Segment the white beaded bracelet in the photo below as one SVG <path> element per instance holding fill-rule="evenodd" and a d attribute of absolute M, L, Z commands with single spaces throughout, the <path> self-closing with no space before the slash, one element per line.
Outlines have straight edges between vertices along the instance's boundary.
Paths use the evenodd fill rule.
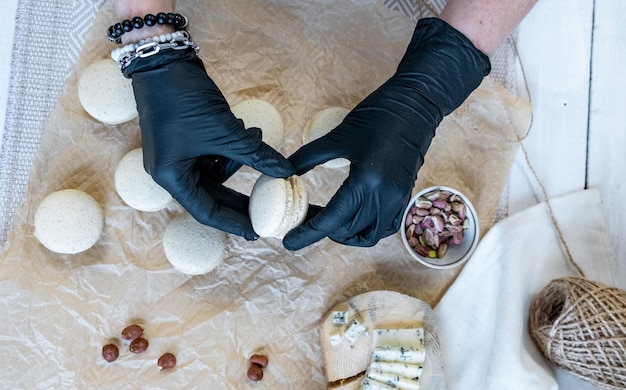
<path fill-rule="evenodd" d="M 190 47 L 197 51 L 199 47 L 190 40 L 189 34 L 185 31 L 177 31 L 170 34 L 165 34 L 144 39 L 132 44 L 127 45 L 123 47 L 114 49 L 111 53 L 111 58 L 119 64 L 121 70 L 124 70 L 134 59 L 148 57 L 156 54 L 162 50 L 168 49 L 181 50 Z"/>

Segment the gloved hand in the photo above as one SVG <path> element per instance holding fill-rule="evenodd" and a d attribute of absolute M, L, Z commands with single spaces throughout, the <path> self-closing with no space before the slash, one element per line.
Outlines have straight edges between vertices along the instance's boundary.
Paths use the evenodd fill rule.
<path fill-rule="evenodd" d="M 293 166 L 281 154 L 262 142 L 260 129 L 254 128 L 246 130 L 242 121 L 235 117 L 220 90 L 207 74 L 201 60 L 192 49 L 165 51 L 153 56 L 133 61 L 123 72 L 127 77 L 131 77 L 139 114 L 145 170 L 165 189 L 200 223 L 252 240 L 258 238 L 252 227 L 248 214 L 248 197 L 224 186 L 222 183 L 244 164 L 273 177 L 288 177 L 294 174 Z"/>
<path fill-rule="evenodd" d="M 400 228 L 403 211 L 408 203 L 416 178 L 437 127 L 443 118 L 460 105 L 490 71 L 490 60 L 464 36 L 441 19 L 431 18 L 419 20 L 407 50 L 394 75 L 353 109 L 339 126 L 326 135 L 302 147 L 289 158 L 299 175 L 328 160 L 341 157 L 351 161 L 349 175 L 325 208 L 285 236 L 283 243 L 287 249 L 294 250 L 302 248 L 327 236 L 338 243 L 356 246 L 373 246 L 382 238 L 392 234 Z"/>

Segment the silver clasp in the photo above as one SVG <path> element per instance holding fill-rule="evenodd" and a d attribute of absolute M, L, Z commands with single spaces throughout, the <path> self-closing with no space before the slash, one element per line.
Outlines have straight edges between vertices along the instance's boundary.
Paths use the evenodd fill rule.
<path fill-rule="evenodd" d="M 160 45 L 158 43 L 154 42 L 150 42 L 145 44 L 138 47 L 137 46 L 136 52 L 136 56 L 143 58 L 149 57 L 158 53 L 161 49 Z"/>

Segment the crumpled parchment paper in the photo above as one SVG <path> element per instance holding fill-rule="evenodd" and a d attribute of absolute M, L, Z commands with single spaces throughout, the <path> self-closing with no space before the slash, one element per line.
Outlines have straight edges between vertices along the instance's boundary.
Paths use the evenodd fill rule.
<path fill-rule="evenodd" d="M 115 46 L 106 42 L 105 31 L 115 20 L 110 3 L 99 12 L 79 59 L 45 131 L 29 181 L 29 194 L 19 209 L 0 259 L 0 291 L 3 307 L 0 311 L 0 388 L 238 388 L 326 388 L 317 326 L 328 309 L 349 297 L 372 290 L 392 290 L 414 296 L 434 306 L 460 270 L 429 270 L 416 262 L 403 250 L 399 234 L 386 238 L 373 248 L 352 248 L 325 240 L 297 252 L 286 251 L 279 240 L 265 239 L 251 242 L 229 235 L 226 261 L 209 274 L 191 277 L 174 270 L 166 260 L 160 241 L 167 222 L 183 210 L 176 204 L 156 213 L 137 212 L 124 204 L 114 191 L 113 174 L 118 161 L 130 150 L 141 145 L 137 120 L 118 126 L 103 125 L 90 117 L 80 106 L 76 92 L 77 81 L 86 65 L 106 57 Z M 281 152 L 288 156 L 301 145 L 301 131 L 308 118 L 331 104 L 351 108 L 392 75 L 410 39 L 415 24 L 399 12 L 393 12 L 377 0 L 322 0 L 293 2 L 286 0 L 179 1 L 178 10 L 191 18 L 191 35 L 200 46 L 205 66 L 231 105 L 250 98 L 261 98 L 277 106 L 286 124 L 287 140 Z M 466 103 L 442 122 L 414 189 L 436 184 L 459 188 L 475 203 L 484 233 L 491 225 L 517 146 L 515 134 L 523 134 L 530 118 L 529 103 L 514 98 L 488 78 Z M 103 237 L 93 248 L 79 255 L 63 256 L 47 251 L 33 236 L 33 216 L 40 201 L 51 192 L 73 187 L 91 194 L 104 208 L 106 221 Z M 304 176 L 311 189 L 311 202 L 325 204 L 348 173 L 319 167 Z M 142 355 L 131 354 L 119 334 L 129 323 L 141 323 L 151 346 Z M 251 353 L 267 354 L 270 362 L 262 382 L 254 383 L 245 378 Z M 227 183 L 247 194 L 259 173 L 245 167 Z M 160 372 L 155 361 L 167 350 L 177 355 L 178 365 L 172 372 Z M 107 364 L 100 356 L 102 346 L 112 340 L 120 345 L 120 359 Z M 175 115 L 176 107 L 164 107 Z"/>

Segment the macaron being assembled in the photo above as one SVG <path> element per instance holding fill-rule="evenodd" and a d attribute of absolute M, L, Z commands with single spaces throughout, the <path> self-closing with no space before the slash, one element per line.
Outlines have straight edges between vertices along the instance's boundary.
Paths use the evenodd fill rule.
<path fill-rule="evenodd" d="M 249 214 L 253 228 L 260 237 L 273 237 L 282 239 L 289 231 L 301 224 L 304 220 L 308 211 L 309 199 L 307 188 L 303 180 L 298 176 L 293 176 L 289 178 L 275 178 L 265 175 L 261 175 L 255 184 L 250 195 Z"/>
<path fill-rule="evenodd" d="M 104 214 L 102 208 L 96 200 L 85 192 L 73 188 L 54 192 L 45 197 L 39 205 L 34 216 L 34 235 L 44 247 L 54 252 L 62 254 L 75 254 L 85 251 L 93 246 L 98 241 L 102 234 L 104 225 Z"/>
<path fill-rule="evenodd" d="M 269 103 L 265 101 L 257 99 L 249 99 L 241 102 L 232 107 L 232 111 L 235 116 L 243 121 L 246 128 L 257 127 L 262 130 L 262 140 L 267 144 L 276 150 L 280 149 L 284 142 L 284 127 L 282 117 L 275 107 Z"/>
<path fill-rule="evenodd" d="M 96 119 L 104 123 L 114 125 L 126 122 L 135 118 L 138 114 L 134 94 L 132 87 L 131 80 L 124 77 L 120 71 L 119 66 L 114 62 L 108 59 L 95 62 L 86 68 L 80 76 L 78 84 L 78 97 L 81 104 L 87 113 Z"/>
<path fill-rule="evenodd" d="M 143 152 L 140 147 L 129 152 L 121 159 L 116 168 L 114 179 L 117 193 L 127 205 L 137 210 L 149 212 L 161 210 L 166 207 L 173 197 L 170 194 L 153 180 L 151 176 L 145 171 L 143 163 Z"/>
<path fill-rule="evenodd" d="M 169 222 L 165 230 L 163 237 L 162 243 L 167 259 L 174 268 L 183 273 L 191 275 L 201 275 L 209 272 L 219 265 L 223 259 L 226 253 L 226 234 L 220 230 L 201 224 L 194 219 L 190 214 L 185 213 L 177 216 Z"/>
<path fill-rule="evenodd" d="M 302 136 L 303 144 L 309 143 L 325 135 L 339 125 L 343 121 L 350 111 L 348 109 L 341 107 L 330 107 L 316 113 L 306 124 Z M 344 158 L 337 158 L 326 162 L 322 165 L 328 168 L 341 168 L 350 164 L 350 161 Z"/>

